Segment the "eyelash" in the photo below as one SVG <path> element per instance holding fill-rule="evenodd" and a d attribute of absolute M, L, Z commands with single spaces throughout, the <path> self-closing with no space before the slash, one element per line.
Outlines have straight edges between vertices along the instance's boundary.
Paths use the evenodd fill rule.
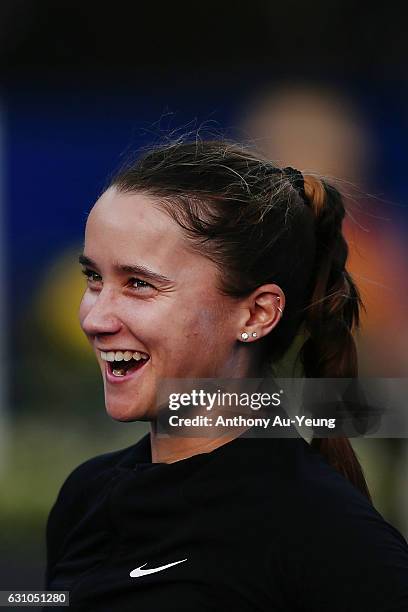
<path fill-rule="evenodd" d="M 140 286 L 132 286 L 131 288 L 136 290 L 140 290 L 146 288 L 154 288 L 151 284 L 143 280 L 138 278 L 133 277 L 129 279 L 130 284 L 131 283 L 142 283 L 142 285 Z M 101 276 L 92 270 L 88 269 L 84 269 L 83 268 L 82 273 L 86 278 L 89 282 L 101 282 L 94 279 L 93 276 L 99 276 L 101 281 Z"/>

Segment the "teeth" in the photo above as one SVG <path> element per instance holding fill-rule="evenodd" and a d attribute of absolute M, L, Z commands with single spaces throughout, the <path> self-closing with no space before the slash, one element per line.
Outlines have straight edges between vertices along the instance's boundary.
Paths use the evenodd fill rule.
<path fill-rule="evenodd" d="M 101 351 L 100 354 L 102 360 L 111 362 L 118 361 L 129 361 L 133 358 L 134 360 L 139 361 L 143 359 L 146 360 L 150 357 L 146 353 L 142 353 L 138 351 L 132 352 L 127 350 L 125 351 L 111 351 L 107 352 Z"/>
<path fill-rule="evenodd" d="M 121 377 L 125 376 L 126 373 L 125 370 L 121 369 L 113 369 L 112 371 L 113 375 L 117 377 Z"/>

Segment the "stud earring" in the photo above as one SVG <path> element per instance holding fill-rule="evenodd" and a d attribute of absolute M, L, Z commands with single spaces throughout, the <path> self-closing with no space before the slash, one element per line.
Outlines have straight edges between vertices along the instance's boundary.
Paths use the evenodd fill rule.
<path fill-rule="evenodd" d="M 252 335 L 252 337 L 256 338 L 257 336 L 257 332 L 253 332 Z"/>
<path fill-rule="evenodd" d="M 244 340 L 244 341 L 248 340 L 249 336 L 250 335 L 246 332 L 242 332 L 241 335 L 242 340 Z"/>

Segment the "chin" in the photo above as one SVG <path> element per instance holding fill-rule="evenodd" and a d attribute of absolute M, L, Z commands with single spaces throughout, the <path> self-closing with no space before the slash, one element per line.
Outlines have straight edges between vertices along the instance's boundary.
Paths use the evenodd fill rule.
<path fill-rule="evenodd" d="M 122 422 L 143 421 L 148 421 L 152 419 L 148 416 L 149 411 L 145 405 L 141 406 L 139 405 L 129 406 L 129 402 L 125 404 L 116 400 L 109 399 L 105 399 L 105 405 L 107 414 L 114 420 Z"/>

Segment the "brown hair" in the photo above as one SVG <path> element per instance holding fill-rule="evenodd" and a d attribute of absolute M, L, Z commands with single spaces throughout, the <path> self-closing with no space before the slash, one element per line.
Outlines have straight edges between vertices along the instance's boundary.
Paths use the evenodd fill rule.
<path fill-rule="evenodd" d="M 121 192 L 143 192 L 157 197 L 158 203 L 184 230 L 193 247 L 214 262 L 220 270 L 220 290 L 230 296 L 243 297 L 262 284 L 272 282 L 280 286 L 285 294 L 285 313 L 278 325 L 261 341 L 265 366 L 281 358 L 292 343 L 303 323 L 307 336 L 299 354 L 306 377 L 356 377 L 358 372 L 356 348 L 352 335 L 353 328 L 359 325 L 359 311 L 362 304 L 358 290 L 345 266 L 349 249 L 342 233 L 342 222 L 345 215 L 344 203 L 338 190 L 325 181 L 310 175 L 304 175 L 305 202 L 292 176 L 242 145 L 222 140 L 198 140 L 191 142 L 180 140 L 149 149 L 135 162 L 120 171 L 110 183 Z M 370 498 L 368 488 L 359 462 L 348 439 L 340 438 L 313 438 L 312 443 L 334 467 Z"/>

